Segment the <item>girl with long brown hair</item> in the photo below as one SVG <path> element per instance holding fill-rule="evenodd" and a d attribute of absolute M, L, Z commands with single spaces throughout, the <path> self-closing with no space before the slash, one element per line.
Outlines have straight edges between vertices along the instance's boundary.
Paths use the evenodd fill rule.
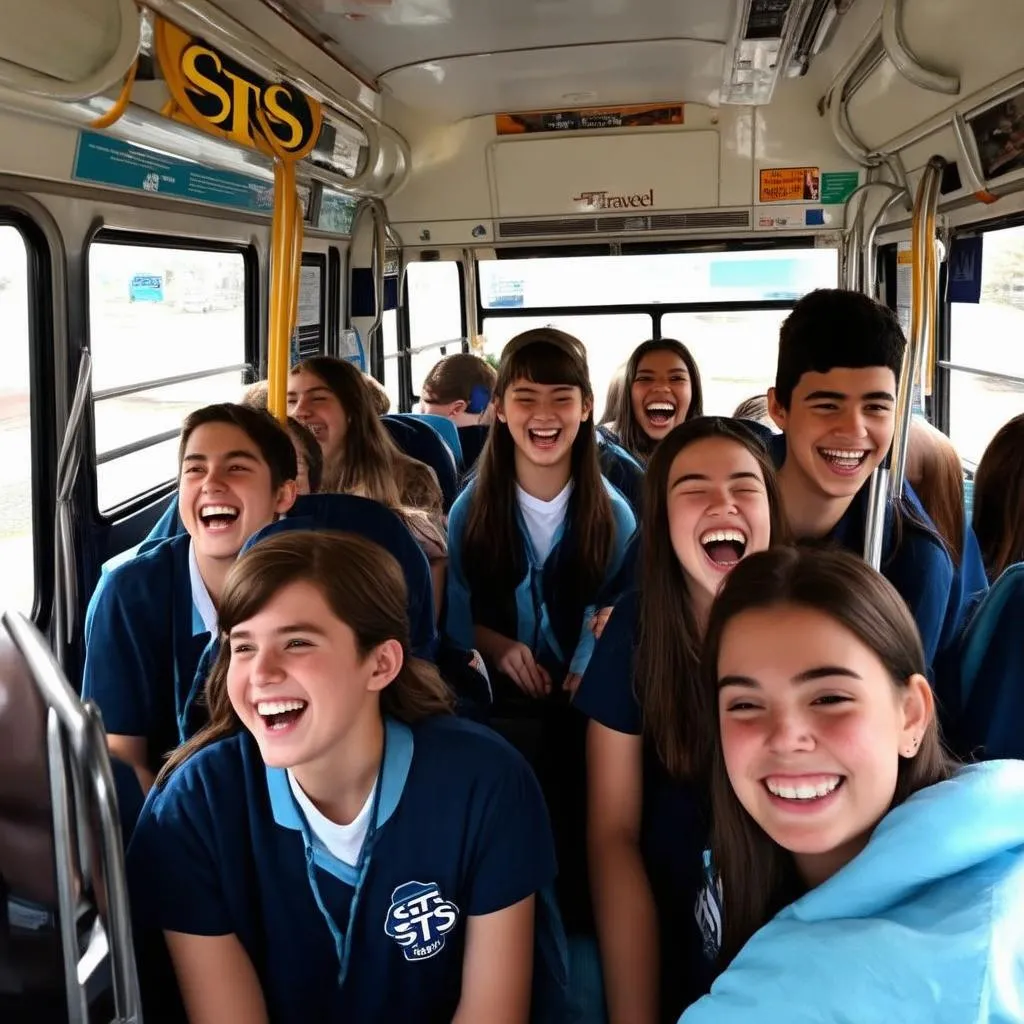
<path fill-rule="evenodd" d="M 830 549 L 777 549 L 747 559 L 727 581 L 712 608 L 702 663 L 712 756 L 713 837 L 707 866 L 707 885 L 698 908 L 710 950 L 726 970 L 708 995 L 682 1017 L 685 1024 L 773 1020 L 923 1020 L 945 1024 L 993 1024 L 1018 1017 L 1024 970 L 1024 763 L 990 762 L 957 770 L 942 749 L 920 636 L 904 601 L 885 578 L 851 553 Z"/>
<path fill-rule="evenodd" d="M 704 782 L 708 747 L 698 669 L 704 627 L 711 602 L 723 580 L 745 558 L 784 537 L 782 513 L 769 455 L 753 431 L 735 420 L 707 416 L 676 427 L 656 448 L 646 473 L 637 589 L 621 598 L 606 625 L 574 704 L 587 716 L 588 834 L 591 884 L 611 1024 L 648 1024 L 676 1020 L 682 1010 L 708 988 L 692 908 L 701 887 L 701 856 L 707 839 Z"/>
<path fill-rule="evenodd" d="M 434 585 L 435 607 L 439 614 L 443 603 L 448 548 L 441 492 L 433 469 L 401 452 L 380 421 L 376 399 L 366 378 L 350 361 L 319 355 L 294 365 L 290 373 L 287 394 L 288 414 L 306 426 L 321 444 L 324 461 L 320 493 L 345 493 L 370 498 L 396 511 L 404 520 L 429 558 Z"/>
<path fill-rule="evenodd" d="M 555 927 L 534 894 L 554 881 L 555 862 L 544 802 L 526 762 L 493 732 L 450 715 L 452 698 L 434 667 L 409 655 L 405 584 L 398 562 L 383 549 L 353 534 L 294 532 L 258 542 L 231 570 L 218 611 L 223 642 L 207 686 L 210 724 L 168 760 L 136 829 L 128 856 L 133 903 L 144 930 L 163 932 L 190 1024 L 267 1024 L 335 1020 L 495 1021 L 524 1024 L 530 1015 L 531 979 L 549 966 L 533 959 L 535 914 L 542 927 Z"/>
<path fill-rule="evenodd" d="M 642 463 L 646 463 L 657 444 L 675 427 L 682 423 L 703 415 L 703 399 L 700 375 L 696 363 L 687 347 L 677 340 L 663 338 L 643 342 L 634 351 L 626 364 L 617 398 L 614 423 L 602 428 L 611 439 L 622 446 Z"/>
<path fill-rule="evenodd" d="M 1009 565 L 1024 561 L 1024 417 L 1024 413 L 1005 423 L 996 434 L 985 450 L 974 476 L 973 522 L 989 581 L 994 582 Z"/>

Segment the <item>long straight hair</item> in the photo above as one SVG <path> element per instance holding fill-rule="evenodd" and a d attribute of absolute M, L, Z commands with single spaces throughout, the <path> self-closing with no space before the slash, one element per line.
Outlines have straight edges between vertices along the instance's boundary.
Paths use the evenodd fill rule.
<path fill-rule="evenodd" d="M 638 635 L 634 663 L 634 687 L 641 710 L 643 727 L 664 767 L 674 778 L 687 779 L 706 771 L 709 752 L 706 697 L 699 680 L 701 637 L 686 576 L 671 543 L 668 509 L 669 474 L 677 455 L 691 445 L 709 438 L 723 438 L 742 446 L 758 462 L 767 494 L 772 544 L 787 541 L 788 533 L 772 462 L 763 444 L 752 431 L 739 422 L 721 417 L 701 417 L 677 426 L 657 446 L 647 469 L 644 486 Z"/>
<path fill-rule="evenodd" d="M 907 476 L 939 535 L 945 544 L 954 563 L 959 564 L 962 557 L 965 532 L 964 485 L 963 467 L 955 448 L 945 435 L 923 420 L 916 418 L 911 421 L 908 451 Z"/>
<path fill-rule="evenodd" d="M 363 658 L 385 640 L 396 640 L 402 645 L 403 663 L 396 677 L 380 694 L 381 712 L 408 723 L 453 710 L 453 696 L 433 665 L 410 655 L 406 583 L 398 561 L 383 548 L 353 533 L 296 531 L 264 538 L 231 567 L 218 609 L 220 648 L 204 692 L 210 722 L 193 737 L 172 753 L 156 780 L 160 785 L 173 770 L 204 747 L 244 729 L 228 696 L 227 677 L 231 659 L 229 637 L 231 630 L 260 612 L 283 588 L 295 583 L 308 582 L 318 589 L 336 617 L 354 631 L 358 654 Z"/>
<path fill-rule="evenodd" d="M 526 554 L 517 519 L 515 443 L 507 425 L 496 418 L 481 454 L 464 536 L 464 562 L 471 588 L 504 592 L 514 589 L 526 574 Z M 567 531 L 573 538 L 566 577 L 588 604 L 602 583 L 611 558 L 615 540 L 615 521 L 599 465 L 592 408 L 590 417 L 581 423 L 571 451 L 571 476 L 574 485 L 567 511 Z M 593 404 L 593 393 L 583 346 L 578 339 L 550 327 L 522 333 L 510 342 L 500 362 L 494 394 L 500 403 L 513 382 L 524 380 L 543 385 L 569 385 L 580 389 L 584 400 Z"/>
<path fill-rule="evenodd" d="M 680 358 L 686 367 L 691 386 L 691 401 L 683 422 L 687 422 L 703 415 L 703 397 L 700 373 L 692 354 L 682 342 L 674 339 L 664 338 L 642 342 L 632 353 L 626 365 L 615 418 L 616 428 L 620 441 L 625 448 L 643 462 L 647 461 L 657 444 L 643 429 L 636 417 L 633 407 L 632 392 L 641 361 L 646 355 L 656 352 L 669 352 Z"/>
<path fill-rule="evenodd" d="M 981 550 L 988 578 L 992 583 L 1010 565 L 1024 560 L 1024 442 L 1024 413 L 1010 420 L 1001 427 L 987 447 L 976 470 L 974 481 L 973 525 Z"/>
<path fill-rule="evenodd" d="M 803 891 L 792 854 L 773 841 L 743 807 L 731 786 L 726 769 L 721 739 L 718 691 L 718 664 L 724 630 L 733 619 L 748 610 L 790 606 L 807 608 L 826 615 L 852 633 L 880 659 L 896 688 L 905 688 L 911 676 L 925 673 L 925 658 L 916 625 L 902 598 L 885 578 L 852 553 L 818 545 L 805 545 L 773 549 L 745 559 L 728 577 L 712 608 L 701 665 L 706 707 L 712 709 L 705 725 L 712 742 L 712 849 L 723 892 L 723 942 L 720 966 L 726 966 L 755 932 Z M 919 790 L 950 777 L 955 765 L 943 749 L 935 716 L 926 729 L 915 757 L 899 757 L 897 780 L 891 807 L 897 806 Z"/>
<path fill-rule="evenodd" d="M 434 473 L 429 467 L 409 457 L 394 442 L 379 418 L 377 401 L 365 376 L 349 361 L 327 356 L 317 356 L 298 363 L 292 368 L 291 373 L 308 372 L 321 380 L 337 398 L 349 421 L 340 454 L 325 463 L 321 492 L 355 494 L 375 500 L 392 508 L 409 507 L 440 515 L 442 507 L 442 494 Z"/>

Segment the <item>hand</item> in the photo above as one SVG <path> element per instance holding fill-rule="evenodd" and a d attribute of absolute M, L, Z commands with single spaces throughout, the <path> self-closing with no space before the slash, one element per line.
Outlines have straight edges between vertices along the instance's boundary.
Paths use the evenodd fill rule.
<path fill-rule="evenodd" d="M 610 606 L 599 609 L 591 619 L 589 625 L 596 638 L 600 638 L 614 609 Z"/>
<path fill-rule="evenodd" d="M 537 663 L 531 650 L 525 644 L 510 640 L 507 646 L 496 659 L 497 668 L 509 677 L 527 695 L 538 699 L 547 696 L 551 690 L 551 678 L 547 671 Z"/>
<path fill-rule="evenodd" d="M 563 684 L 563 688 L 570 696 L 570 698 L 574 698 L 582 679 L 582 675 L 578 673 L 569 673 L 565 678 Z"/>

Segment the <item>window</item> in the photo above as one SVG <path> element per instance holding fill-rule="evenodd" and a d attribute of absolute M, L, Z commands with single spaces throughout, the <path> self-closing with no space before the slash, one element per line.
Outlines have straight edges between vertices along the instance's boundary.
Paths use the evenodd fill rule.
<path fill-rule="evenodd" d="M 730 415 L 742 400 L 764 392 L 774 384 L 777 365 L 779 329 L 790 310 L 721 311 L 702 313 L 668 313 L 662 317 L 662 336 L 681 341 L 691 352 L 701 374 L 704 410 L 707 414 Z"/>
<path fill-rule="evenodd" d="M 972 467 L 976 465 L 992 437 L 1005 422 L 1024 411 L 1024 347 L 1019 343 L 1024 334 L 1024 225 L 984 233 L 981 299 L 979 303 L 952 303 L 951 308 L 950 335 L 950 359 L 939 363 L 949 375 L 949 435 L 964 461 Z"/>
<path fill-rule="evenodd" d="M 657 304 L 753 302 L 795 300 L 817 287 L 835 287 L 839 257 L 836 249 L 772 249 L 749 251 L 672 253 L 490 260 L 479 263 L 481 306 L 486 309 Z"/>
<path fill-rule="evenodd" d="M 28 614 L 32 612 L 35 594 L 33 531 L 33 499 L 30 371 L 30 342 L 28 252 L 25 240 L 18 228 L 0 224 L 0 322 L 3 326 L 0 336 L 0 426 L 4 455 L 3 470 L 0 474 L 0 561 L 4 565 L 0 578 L 0 611 L 7 607 Z"/>
<path fill-rule="evenodd" d="M 432 368 L 443 356 L 461 351 L 463 332 L 462 290 L 458 264 L 454 261 L 410 263 L 407 268 L 406 291 L 409 314 L 412 392 L 417 398 L 420 394 L 423 381 Z M 445 345 L 441 342 L 455 343 Z"/>
<path fill-rule="evenodd" d="M 524 331 L 545 326 L 554 326 L 579 338 L 587 349 L 591 380 L 598 417 L 602 415 L 609 383 L 619 367 L 623 365 L 635 347 L 652 336 L 653 322 L 650 314 L 610 314 L 528 317 L 490 317 L 483 320 L 484 348 L 485 354 L 499 356 L 504 345 L 514 336 Z"/>
<path fill-rule="evenodd" d="M 383 342 L 384 374 L 383 384 L 391 402 L 391 411 L 397 412 L 401 409 L 400 392 L 400 383 L 401 361 L 399 355 L 399 348 L 397 314 L 397 310 L 391 309 L 384 312 L 381 324 Z"/>
<path fill-rule="evenodd" d="M 176 479 L 176 439 L 183 419 L 195 409 L 214 402 L 239 399 L 246 359 L 246 268 L 243 253 L 124 243 L 104 240 L 93 243 L 89 251 L 89 296 L 90 340 L 93 359 L 93 389 L 98 507 L 102 513 Z"/>

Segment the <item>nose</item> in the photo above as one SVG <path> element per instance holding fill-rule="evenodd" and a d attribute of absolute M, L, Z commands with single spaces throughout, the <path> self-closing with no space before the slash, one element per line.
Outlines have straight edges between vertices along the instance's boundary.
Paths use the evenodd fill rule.
<path fill-rule="evenodd" d="M 225 490 L 227 486 L 223 475 L 224 471 L 223 468 L 216 464 L 211 464 L 208 469 L 202 483 L 202 489 L 203 493 L 208 493 L 219 492 Z"/>
<path fill-rule="evenodd" d="M 300 422 L 306 422 L 311 416 L 311 411 L 308 400 L 305 396 L 300 395 L 287 413 Z"/>
<path fill-rule="evenodd" d="M 853 407 L 844 412 L 839 425 L 839 432 L 845 436 L 856 438 L 862 438 L 867 435 L 866 420 L 862 410 L 858 407 Z"/>
<path fill-rule="evenodd" d="M 721 516 L 736 512 L 737 508 L 731 491 L 726 485 L 712 487 L 709 493 L 708 498 L 707 514 Z"/>
<path fill-rule="evenodd" d="M 767 746 L 772 753 L 782 755 L 813 749 L 814 743 L 809 727 L 804 717 L 795 709 L 775 709 L 770 716 Z"/>
<path fill-rule="evenodd" d="M 277 684 L 283 681 L 284 675 L 277 654 L 271 649 L 262 648 L 257 650 L 249 660 L 249 670 L 250 680 L 253 686 L 260 687 Z"/>

